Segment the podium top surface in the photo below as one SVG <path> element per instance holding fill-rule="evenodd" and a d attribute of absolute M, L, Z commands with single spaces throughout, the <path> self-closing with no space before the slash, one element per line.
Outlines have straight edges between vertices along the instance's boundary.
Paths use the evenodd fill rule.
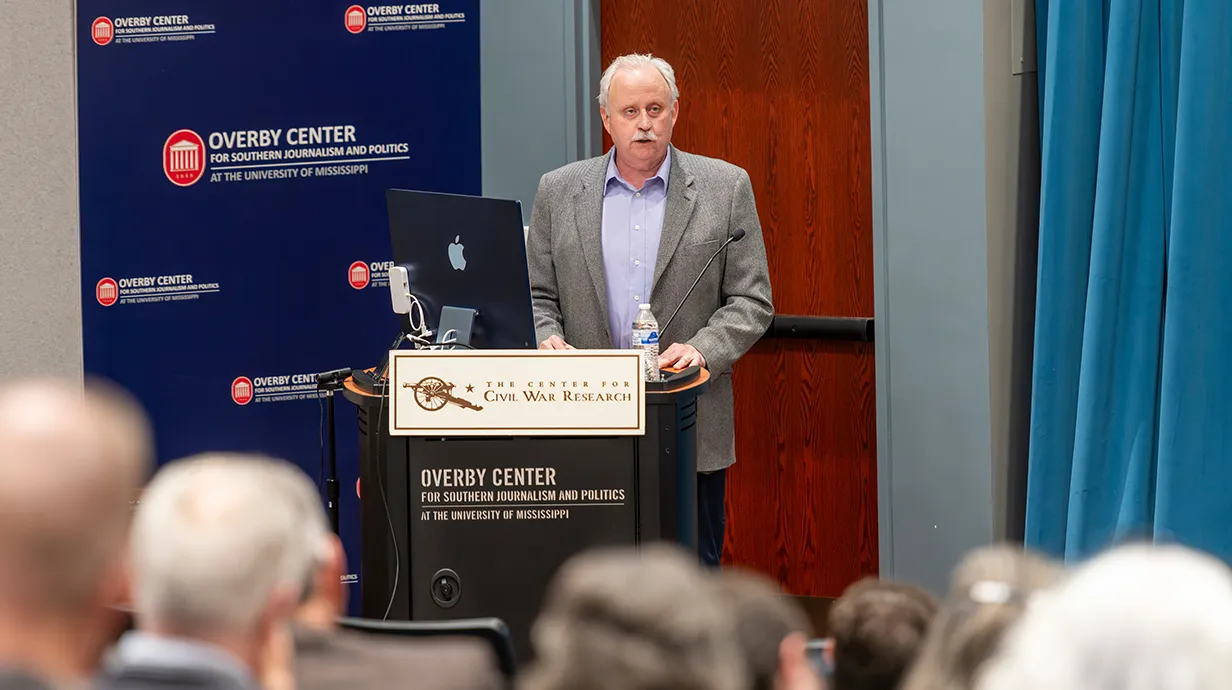
<path fill-rule="evenodd" d="M 665 402 L 673 400 L 682 393 L 686 393 L 696 396 L 706 391 L 711 375 L 707 369 L 702 368 L 697 377 L 677 387 L 660 391 L 645 391 L 645 396 L 648 403 L 654 403 Z M 370 393 L 359 389 L 354 382 L 353 377 L 348 377 L 344 383 L 344 396 L 353 402 L 362 405 L 373 404 L 387 396 Z"/>

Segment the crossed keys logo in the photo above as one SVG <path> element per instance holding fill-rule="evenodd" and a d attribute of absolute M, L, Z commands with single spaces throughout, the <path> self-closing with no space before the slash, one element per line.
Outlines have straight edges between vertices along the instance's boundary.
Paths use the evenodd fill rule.
<path fill-rule="evenodd" d="M 403 388 L 410 388 L 414 390 L 416 403 L 426 411 L 437 411 L 441 409 L 447 404 L 453 404 L 463 408 L 480 411 L 484 408 L 464 399 L 453 395 L 455 384 L 446 382 L 436 377 L 427 377 L 414 384 L 410 383 L 404 383 Z M 473 390 L 473 386 L 467 386 L 468 392 Z"/>

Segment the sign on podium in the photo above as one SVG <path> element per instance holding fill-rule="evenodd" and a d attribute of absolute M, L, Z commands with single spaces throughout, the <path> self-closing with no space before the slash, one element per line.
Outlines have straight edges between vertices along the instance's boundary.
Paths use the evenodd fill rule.
<path fill-rule="evenodd" d="M 629 350 L 396 350 L 390 352 L 390 380 L 393 387 L 390 398 L 389 433 L 393 436 L 635 436 L 645 434 L 645 390 L 641 353 Z"/>

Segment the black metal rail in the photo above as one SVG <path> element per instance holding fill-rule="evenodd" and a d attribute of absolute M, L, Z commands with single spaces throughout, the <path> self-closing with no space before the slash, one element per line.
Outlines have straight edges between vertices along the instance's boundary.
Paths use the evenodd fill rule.
<path fill-rule="evenodd" d="M 803 316 L 799 315 L 776 314 L 762 339 L 805 339 L 864 342 L 874 342 L 874 322 L 873 318 L 855 317 Z"/>

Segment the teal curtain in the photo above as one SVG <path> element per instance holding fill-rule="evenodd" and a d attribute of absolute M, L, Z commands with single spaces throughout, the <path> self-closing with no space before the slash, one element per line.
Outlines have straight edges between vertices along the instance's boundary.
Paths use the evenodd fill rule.
<path fill-rule="evenodd" d="M 1026 544 L 1074 561 L 1124 539 L 1145 537 L 1189 544 L 1232 560 L 1232 0 L 1036 0 L 1042 130 L 1040 237 L 1026 524 Z"/>

